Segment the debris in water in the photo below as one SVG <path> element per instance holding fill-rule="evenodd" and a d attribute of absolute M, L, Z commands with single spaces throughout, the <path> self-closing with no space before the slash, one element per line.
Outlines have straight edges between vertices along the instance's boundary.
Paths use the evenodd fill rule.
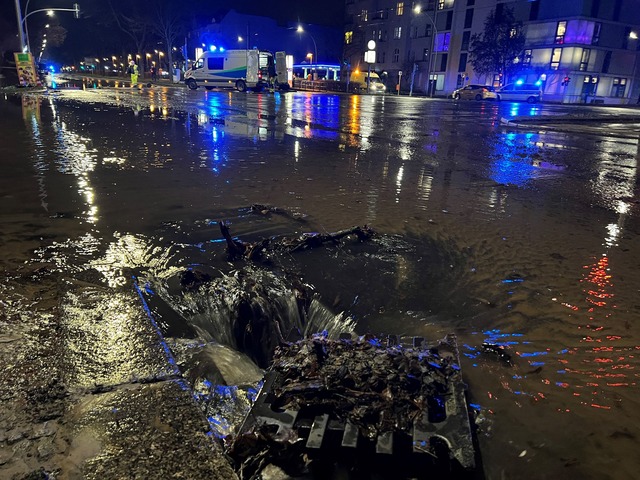
<path fill-rule="evenodd" d="M 412 346 L 405 346 L 395 335 L 384 340 L 371 336 L 330 340 L 323 333 L 279 347 L 260 393 L 238 434 L 228 446 L 227 452 L 234 461 L 241 478 L 258 478 L 262 469 L 271 464 L 276 465 L 292 476 L 308 468 L 310 463 L 331 464 L 339 458 L 348 463 L 358 458 L 360 468 L 369 468 L 378 461 L 395 469 L 393 478 L 403 478 L 399 471 L 410 476 L 418 472 L 423 476 L 427 465 L 437 471 L 445 462 L 447 471 L 475 468 L 474 453 L 455 336 L 451 335 L 430 348 L 422 338 L 415 338 Z"/>
<path fill-rule="evenodd" d="M 357 226 L 347 229 L 332 233 L 325 234 L 315 233 L 305 233 L 296 237 L 274 237 L 250 243 L 235 239 L 231 235 L 228 225 L 223 220 L 219 222 L 221 232 L 226 241 L 229 255 L 233 257 L 241 256 L 251 260 L 255 260 L 259 258 L 268 251 L 280 251 L 291 252 L 319 247 L 325 243 L 331 242 L 335 244 L 340 240 L 346 237 L 355 235 L 359 241 L 370 240 L 376 233 L 366 225 L 361 227 Z"/>
<path fill-rule="evenodd" d="M 512 359 L 511 355 L 507 352 L 505 347 L 501 345 L 484 342 L 482 345 L 483 352 L 492 354 L 496 356 L 500 360 L 506 364 L 512 367 Z"/>

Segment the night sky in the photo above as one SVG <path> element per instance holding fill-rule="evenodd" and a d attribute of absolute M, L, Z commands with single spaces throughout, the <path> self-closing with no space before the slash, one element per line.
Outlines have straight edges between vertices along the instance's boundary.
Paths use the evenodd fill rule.
<path fill-rule="evenodd" d="M 282 23 L 301 21 L 299 22 L 339 27 L 343 25 L 345 0 L 325 0 L 321 2 L 309 0 L 296 1 L 286 0 L 266 0 L 261 2 L 254 0 L 191 0 L 187 2 L 175 0 L 179 4 L 189 9 L 185 13 L 192 14 L 200 21 L 206 23 L 226 9 L 234 9 L 241 13 L 259 15 L 272 18 Z M 74 20 L 72 12 L 60 12 L 56 13 L 59 24 L 68 30 L 67 38 L 63 46 L 55 50 L 57 56 L 77 57 L 92 49 L 89 45 L 123 42 L 127 41 L 122 32 L 113 28 L 106 28 L 101 32 L 100 27 L 108 13 L 106 0 L 98 2 L 94 0 L 30 0 L 28 7 L 30 12 L 43 8 L 72 8 L 73 3 L 79 3 L 81 12 L 81 20 Z M 15 0 L 0 0 L 0 48 L 3 52 L 14 50 L 18 44 L 17 37 L 17 23 L 15 9 Z M 37 29 L 47 21 L 45 13 L 34 13 L 29 19 L 29 29 L 32 42 Z M 146 5 L 146 0 L 111 0 L 114 5 L 127 4 L 133 1 L 139 1 L 141 5 Z M 23 8 L 27 0 L 20 0 Z"/>

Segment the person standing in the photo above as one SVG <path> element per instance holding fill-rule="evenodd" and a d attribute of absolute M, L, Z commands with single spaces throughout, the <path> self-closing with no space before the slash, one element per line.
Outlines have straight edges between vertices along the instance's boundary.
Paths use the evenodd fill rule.
<path fill-rule="evenodd" d="M 137 84 L 138 80 L 138 67 L 136 63 L 132 60 L 131 60 L 129 65 L 128 72 L 130 73 L 131 77 L 131 86 L 133 87 Z"/>
<path fill-rule="evenodd" d="M 155 65 L 152 65 L 150 69 L 151 77 L 151 79 L 153 82 L 157 81 L 157 70 Z"/>

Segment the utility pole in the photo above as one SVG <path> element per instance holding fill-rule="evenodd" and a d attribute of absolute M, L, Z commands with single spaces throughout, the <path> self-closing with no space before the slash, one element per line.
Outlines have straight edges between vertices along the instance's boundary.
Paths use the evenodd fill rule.
<path fill-rule="evenodd" d="M 16 11 L 18 26 L 18 30 L 20 42 L 21 51 L 24 52 L 26 48 L 25 37 L 23 29 L 23 22 L 21 8 L 19 0 L 15 0 Z"/>

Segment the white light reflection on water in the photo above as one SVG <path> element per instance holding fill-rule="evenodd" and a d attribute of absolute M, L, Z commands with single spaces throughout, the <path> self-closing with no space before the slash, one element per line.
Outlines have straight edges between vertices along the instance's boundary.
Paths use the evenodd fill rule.
<path fill-rule="evenodd" d="M 95 192 L 91 182 L 90 175 L 95 169 L 98 161 L 98 150 L 90 147 L 91 139 L 75 133 L 68 128 L 65 122 L 56 117 L 53 102 L 50 102 L 54 116 L 52 124 L 55 134 L 56 142 L 55 146 L 56 162 L 58 171 L 65 174 L 71 174 L 77 178 L 78 192 L 83 199 L 86 207 L 82 214 L 87 222 L 94 224 L 98 221 L 98 208 L 95 202 Z"/>
<path fill-rule="evenodd" d="M 48 195 L 45 180 L 45 176 L 49 168 L 45 160 L 46 156 L 46 147 L 43 142 L 41 128 L 41 117 L 40 112 L 42 100 L 40 96 L 33 96 L 23 95 L 22 100 L 22 110 L 23 118 L 31 129 L 33 137 L 35 152 L 33 160 L 36 180 L 38 184 L 38 195 L 41 201 L 41 205 L 46 212 L 48 212 Z"/>
<path fill-rule="evenodd" d="M 402 188 L 402 182 L 404 170 L 404 166 L 400 166 L 400 167 L 396 176 L 396 190 L 395 203 L 399 203 L 400 199 L 400 195 Z"/>
<path fill-rule="evenodd" d="M 432 190 L 433 186 L 434 177 L 433 176 L 433 167 L 429 166 L 423 165 L 420 171 L 418 178 L 418 196 L 419 200 L 418 205 L 420 209 L 424 210 L 428 210 L 428 205 Z"/>
<path fill-rule="evenodd" d="M 173 249 L 155 246 L 144 237 L 127 234 L 123 235 L 115 233 L 115 241 L 109 243 L 106 251 L 102 257 L 91 262 L 90 265 L 102 274 L 111 288 L 129 284 L 132 272 L 143 271 L 158 278 L 167 278 L 179 272 L 179 268 L 171 266 L 171 262 L 173 255 Z"/>
<path fill-rule="evenodd" d="M 638 153 L 632 149 L 633 145 L 624 145 L 612 139 L 601 143 L 600 161 L 596 168 L 598 173 L 592 181 L 592 192 L 598 198 L 608 207 L 622 215 L 626 214 L 629 208 L 629 200 L 634 198 L 638 164 Z"/>

